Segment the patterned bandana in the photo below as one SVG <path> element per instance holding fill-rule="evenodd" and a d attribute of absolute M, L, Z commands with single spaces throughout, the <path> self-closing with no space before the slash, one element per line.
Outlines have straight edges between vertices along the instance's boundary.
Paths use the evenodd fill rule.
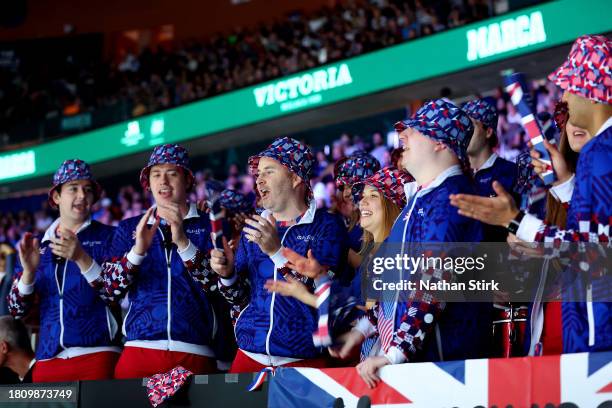
<path fill-rule="evenodd" d="M 480 122 L 487 128 L 492 129 L 494 133 L 496 132 L 498 120 L 498 116 L 497 109 L 487 101 L 483 99 L 475 99 L 477 100 L 470 101 L 464 104 L 462 108 L 471 118 Z"/>
<path fill-rule="evenodd" d="M 531 157 L 529 151 L 524 151 L 518 155 L 516 162 L 518 170 L 518 175 L 514 190 L 517 194 L 522 195 L 529 193 L 533 188 L 537 182 L 538 178 L 537 174 L 535 171 L 531 162 Z"/>
<path fill-rule="evenodd" d="M 87 180 L 91 181 L 94 188 L 94 202 L 98 200 L 102 192 L 102 189 L 98 182 L 93 178 L 89 164 L 79 159 L 71 159 L 63 162 L 62 164 L 55 173 L 53 177 L 53 184 L 48 193 L 48 203 L 53 208 L 57 208 L 57 207 L 52 198 L 54 192 L 64 184 L 71 181 L 80 180 Z"/>
<path fill-rule="evenodd" d="M 371 186 L 377 190 L 387 199 L 391 201 L 401 209 L 406 205 L 406 196 L 404 190 L 404 184 L 415 181 L 409 174 L 394 167 L 389 166 L 380 170 L 370 177 L 353 185 L 353 195 L 358 202 L 361 198 L 363 193 L 364 186 Z"/>
<path fill-rule="evenodd" d="M 438 99 L 425 103 L 416 113 L 415 117 L 410 119 L 398 122 L 394 125 L 398 134 L 408 128 L 413 128 L 431 139 L 444 143 L 456 154 L 464 169 L 469 169 L 469 163 L 467 155 L 467 148 L 473 133 L 473 125 L 468 115 L 461 109 L 454 104 L 443 99 Z"/>
<path fill-rule="evenodd" d="M 355 183 L 363 180 L 371 176 L 380 169 L 380 164 L 378 160 L 369 154 L 361 152 L 363 153 L 351 155 L 347 158 L 339 160 L 336 164 L 334 173 L 336 186 L 338 188 L 345 186 L 351 186 Z"/>
<path fill-rule="evenodd" d="M 308 198 L 312 198 L 312 192 L 310 186 L 310 180 L 312 176 L 315 163 L 315 158 L 310 148 L 296 140 L 289 137 L 284 137 L 276 140 L 263 151 L 257 155 L 251 156 L 248 160 L 248 168 L 253 176 L 257 178 L 259 159 L 263 157 L 268 157 L 277 161 L 304 181 L 306 188 Z"/>
<path fill-rule="evenodd" d="M 574 94 L 599 103 L 612 104 L 612 41 L 602 35 L 586 35 L 580 37 L 574 42 L 567 59 L 560 67 L 548 76 L 549 80 L 553 82 L 562 89 Z"/>
<path fill-rule="evenodd" d="M 147 394 L 150 402 L 153 407 L 156 407 L 172 396 L 175 395 L 186 382 L 189 377 L 194 374 L 181 366 L 177 366 L 168 372 L 161 374 L 157 374 L 150 377 L 147 383 Z"/>
<path fill-rule="evenodd" d="M 149 160 L 147 166 L 143 168 L 140 174 L 140 183 L 145 190 L 149 187 L 149 174 L 152 167 L 159 164 L 173 164 L 183 169 L 187 178 L 187 190 L 189 191 L 193 186 L 195 180 L 192 172 L 189 168 L 189 156 L 185 148 L 177 144 L 164 144 L 154 148 Z"/>
<path fill-rule="evenodd" d="M 234 213 L 248 213 L 252 212 L 253 208 L 253 202 L 246 196 L 240 193 L 233 190 L 225 189 L 221 194 L 219 198 L 220 206 Z"/>

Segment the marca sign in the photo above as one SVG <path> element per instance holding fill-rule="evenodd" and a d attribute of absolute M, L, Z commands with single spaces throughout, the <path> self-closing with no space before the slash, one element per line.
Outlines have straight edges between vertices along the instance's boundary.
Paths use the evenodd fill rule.
<path fill-rule="evenodd" d="M 528 15 L 520 15 L 515 18 L 504 20 L 498 23 L 494 23 L 467 31 L 468 48 L 467 57 L 467 61 L 473 61 L 525 47 L 545 42 L 547 38 L 542 13 L 539 11 L 535 11 Z"/>
<path fill-rule="evenodd" d="M 253 93 L 257 107 L 261 108 L 279 103 L 292 102 L 292 106 L 301 99 L 307 98 L 307 100 L 320 101 L 322 98 L 313 98 L 312 95 L 353 83 L 353 81 L 349 67 L 346 63 L 337 65 L 333 66 L 278 81 L 275 83 L 255 88 Z"/>

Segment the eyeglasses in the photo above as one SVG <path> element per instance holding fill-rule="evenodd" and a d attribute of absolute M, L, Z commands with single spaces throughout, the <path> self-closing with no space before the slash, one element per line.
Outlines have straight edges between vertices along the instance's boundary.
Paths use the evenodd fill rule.
<path fill-rule="evenodd" d="M 556 105 L 554 110 L 553 117 L 559 130 L 562 131 L 565 127 L 569 118 L 569 111 L 567 102 L 561 101 L 557 101 Z"/>

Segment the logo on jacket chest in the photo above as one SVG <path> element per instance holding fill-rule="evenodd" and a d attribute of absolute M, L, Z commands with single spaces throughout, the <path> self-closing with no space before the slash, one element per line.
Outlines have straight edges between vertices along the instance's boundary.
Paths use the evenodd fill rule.
<path fill-rule="evenodd" d="M 201 234 L 206 232 L 206 230 L 202 228 L 188 228 L 187 230 L 186 228 L 186 233 L 191 234 Z"/>
<path fill-rule="evenodd" d="M 102 241 L 85 241 L 80 244 L 83 246 L 87 246 L 92 247 L 97 245 L 101 245 L 102 243 Z"/>
<path fill-rule="evenodd" d="M 297 240 L 306 242 L 314 240 L 314 239 L 313 235 L 307 234 L 309 235 L 297 235 L 296 238 Z"/>

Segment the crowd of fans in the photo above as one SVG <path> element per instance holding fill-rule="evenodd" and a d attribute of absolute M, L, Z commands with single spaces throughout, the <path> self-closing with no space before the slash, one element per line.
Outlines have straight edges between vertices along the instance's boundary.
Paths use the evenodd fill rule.
<path fill-rule="evenodd" d="M 315 146 L 317 165 L 312 183 L 313 191 L 319 207 L 334 207 L 335 187 L 333 180 L 334 162 L 359 150 L 370 152 L 384 166 L 394 163 L 393 150 L 399 145 L 394 132 L 386 129 L 380 132 L 365 136 L 344 134 L 327 146 Z M 106 224 L 117 225 L 120 220 L 141 214 L 150 204 L 150 197 L 134 184 L 120 187 L 115 197 L 105 196 L 94 206 L 94 218 Z M 525 134 L 521 127 L 520 117 L 504 92 L 500 89 L 491 94 L 490 98 L 494 98 L 499 114 L 498 130 L 499 140 L 498 155 L 514 162 L 517 155 L 526 148 Z M 32 231 L 38 233 L 44 232 L 56 215 L 48 206 L 46 200 L 42 200 L 42 208 L 37 212 L 19 211 L 4 213 L 0 212 L 0 241 L 14 246 L 25 231 Z M 224 172 L 226 176 L 223 180 L 226 188 L 236 190 L 246 195 L 254 195 L 254 179 L 245 173 L 246 169 L 232 163 Z M 560 96 L 557 89 L 549 83 L 534 82 L 534 101 L 539 112 L 545 111 L 552 112 L 556 101 Z M 206 198 L 207 182 L 213 179 L 211 169 L 204 169 L 195 173 L 196 183 L 189 199 L 200 202 Z"/>
<path fill-rule="evenodd" d="M 188 41 L 174 46 L 172 50 L 146 48 L 138 54 L 128 53 L 119 64 L 98 64 L 67 57 L 64 66 L 57 69 L 41 69 L 37 66 L 26 67 L 0 68 L 0 132 L 7 132 L 16 125 L 62 115 L 67 116 L 123 103 L 131 116 L 137 116 L 208 97 L 338 60 L 351 57 L 489 17 L 493 13 L 488 0 L 439 0 L 432 2 L 417 0 L 346 0 L 312 14 L 293 13 L 281 21 L 264 23 L 253 29 L 238 29 L 208 38 Z"/>

